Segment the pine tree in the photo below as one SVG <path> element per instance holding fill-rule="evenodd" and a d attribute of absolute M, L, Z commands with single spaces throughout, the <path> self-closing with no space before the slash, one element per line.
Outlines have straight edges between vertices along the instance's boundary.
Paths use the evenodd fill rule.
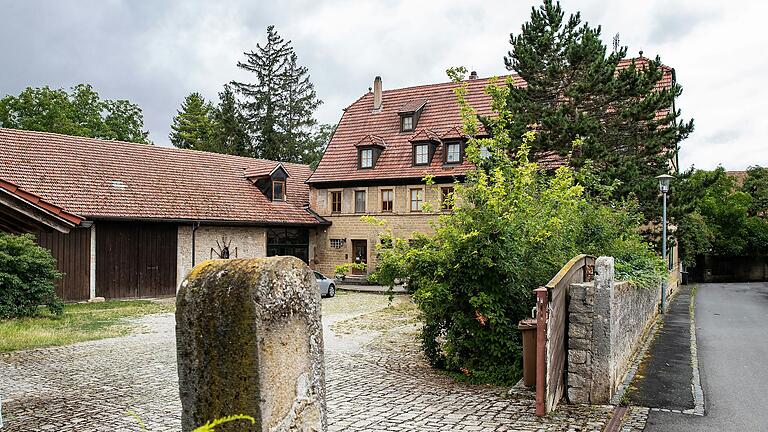
<path fill-rule="evenodd" d="M 263 158 L 288 162 L 309 162 L 313 156 L 312 130 L 316 123 L 313 117 L 314 111 L 322 103 L 317 97 L 306 68 L 298 65 L 297 57 L 290 43 L 279 36 L 273 26 L 268 26 L 267 31 L 267 41 L 265 45 L 257 44 L 257 50 L 245 53 L 247 61 L 238 63 L 238 67 L 255 74 L 255 83 L 233 82 L 234 87 L 244 96 L 243 111 L 253 143 L 254 156 Z"/>
<path fill-rule="evenodd" d="M 233 92 L 229 85 L 225 85 L 223 91 L 219 93 L 219 104 L 215 109 L 213 113 L 214 129 L 214 134 L 213 139 L 220 151 L 223 153 L 241 156 L 254 156 L 249 135 L 245 126 L 246 123 L 241 112 L 239 105 Z"/>
<path fill-rule="evenodd" d="M 579 12 L 567 18 L 558 3 L 547 0 L 539 8 L 532 8 L 531 20 L 524 24 L 519 35 L 511 35 L 512 50 L 505 59 L 506 66 L 526 81 L 526 87 L 510 85 L 507 101 L 514 115 L 506 127 L 512 136 L 520 136 L 532 127 L 538 132 L 533 151 L 555 151 L 564 156 L 571 154 L 570 162 L 577 168 L 589 166 L 598 174 L 600 186 L 613 185 L 614 198 L 637 197 L 648 220 L 657 217 L 657 190 L 655 176 L 669 171 L 680 142 L 692 132 L 694 123 L 680 120 L 680 112 L 672 110 L 674 100 L 683 90 L 675 81 L 668 90 L 656 88 L 666 73 L 659 58 L 626 61 L 627 47 L 609 53 L 600 38 L 601 29 L 582 22 Z"/>
<path fill-rule="evenodd" d="M 212 118 L 213 107 L 203 98 L 201 94 L 195 92 L 186 97 L 171 126 L 172 131 L 169 138 L 173 145 L 180 148 L 207 151 L 217 151 L 218 147 L 214 142 L 214 124 Z"/>

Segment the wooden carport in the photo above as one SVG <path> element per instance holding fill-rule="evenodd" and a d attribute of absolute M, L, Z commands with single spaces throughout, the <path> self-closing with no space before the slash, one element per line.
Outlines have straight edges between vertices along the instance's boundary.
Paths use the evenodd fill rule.
<path fill-rule="evenodd" d="M 12 183 L 0 179 L 0 231 L 16 234 L 31 233 L 54 230 L 66 234 L 73 228 L 79 225 L 85 220 L 81 217 L 70 213 L 59 207 L 49 203 L 36 195 L 21 189 Z"/>
<path fill-rule="evenodd" d="M 48 202 L 36 195 L 26 191 L 11 183 L 0 179 L 0 231 L 15 234 L 31 233 L 35 235 L 37 243 L 50 251 L 57 263 L 57 269 L 64 275 L 57 283 L 56 293 L 64 299 L 70 301 L 88 300 L 90 296 L 90 229 L 84 226 L 84 219 Z"/>

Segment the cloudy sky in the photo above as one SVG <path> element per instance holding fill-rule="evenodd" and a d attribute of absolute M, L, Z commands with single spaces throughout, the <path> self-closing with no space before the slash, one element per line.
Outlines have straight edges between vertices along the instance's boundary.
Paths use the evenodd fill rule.
<path fill-rule="evenodd" d="M 510 32 L 518 32 L 522 23 L 528 19 L 533 1 L 456 0 L 408 1 L 337 0 L 255 1 L 151 1 L 147 0 L 37 1 L 0 0 L 0 47 L 0 95 L 17 94 L 26 86 L 70 87 L 78 83 L 91 83 L 104 98 L 130 100 L 142 106 L 152 141 L 167 146 L 171 121 L 185 95 L 196 90 L 213 100 L 225 82 L 249 78 L 236 68 L 236 62 L 266 36 L 266 26 L 273 23 L 284 38 L 292 40 L 301 62 L 308 67 L 319 97 L 325 101 L 316 114 L 321 122 L 337 123 L 343 109 L 368 90 L 375 75 L 382 75 L 385 89 L 445 81 L 445 69 L 462 64 L 484 76 L 506 74 L 503 63 Z M 584 20 L 601 25 L 607 44 L 616 32 L 633 55 L 642 49 L 647 57 L 659 54 L 665 63 L 674 67 L 685 92 L 677 103 L 686 118 L 695 118 L 695 133 L 682 144 L 681 165 L 712 168 L 720 164 L 729 169 L 741 169 L 754 164 L 768 165 L 768 95 L 766 91 L 768 33 L 765 29 L 768 3 L 756 0 L 738 2 L 645 0 L 632 2 L 587 0 L 562 2 L 567 11 L 581 10 Z"/>

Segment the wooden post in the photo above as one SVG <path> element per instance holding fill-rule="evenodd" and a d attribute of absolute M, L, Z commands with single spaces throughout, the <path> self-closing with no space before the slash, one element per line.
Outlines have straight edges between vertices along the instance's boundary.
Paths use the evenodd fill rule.
<path fill-rule="evenodd" d="M 536 295 L 537 319 L 537 337 L 536 346 L 537 354 L 536 377 L 536 410 L 535 412 L 537 416 L 544 416 L 546 412 L 546 343 L 548 312 L 548 290 L 543 287 L 533 290 Z"/>

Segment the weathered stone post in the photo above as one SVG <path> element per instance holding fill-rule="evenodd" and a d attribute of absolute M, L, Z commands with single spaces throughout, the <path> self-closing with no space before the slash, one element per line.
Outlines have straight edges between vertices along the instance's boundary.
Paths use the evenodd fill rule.
<path fill-rule="evenodd" d="M 594 312 L 592 333 L 593 337 L 592 366 L 593 370 L 591 396 L 591 403 L 606 403 L 611 400 L 612 390 L 612 385 L 615 379 L 612 375 L 613 369 L 611 364 L 613 356 L 611 350 L 612 332 L 616 331 L 611 326 L 612 320 L 612 308 L 614 292 L 614 257 L 598 257 L 595 264 L 594 289 Z"/>
<path fill-rule="evenodd" d="M 313 273 L 301 260 L 290 256 L 254 259 L 214 260 L 205 261 L 194 268 L 183 283 L 177 297 L 176 324 L 177 354 L 180 394 L 182 405 L 182 431 L 189 431 L 210 421 L 232 415 L 243 414 L 256 418 L 256 424 L 239 421 L 218 425 L 216 431 L 324 431 L 327 425 L 326 412 L 320 296 Z"/>

